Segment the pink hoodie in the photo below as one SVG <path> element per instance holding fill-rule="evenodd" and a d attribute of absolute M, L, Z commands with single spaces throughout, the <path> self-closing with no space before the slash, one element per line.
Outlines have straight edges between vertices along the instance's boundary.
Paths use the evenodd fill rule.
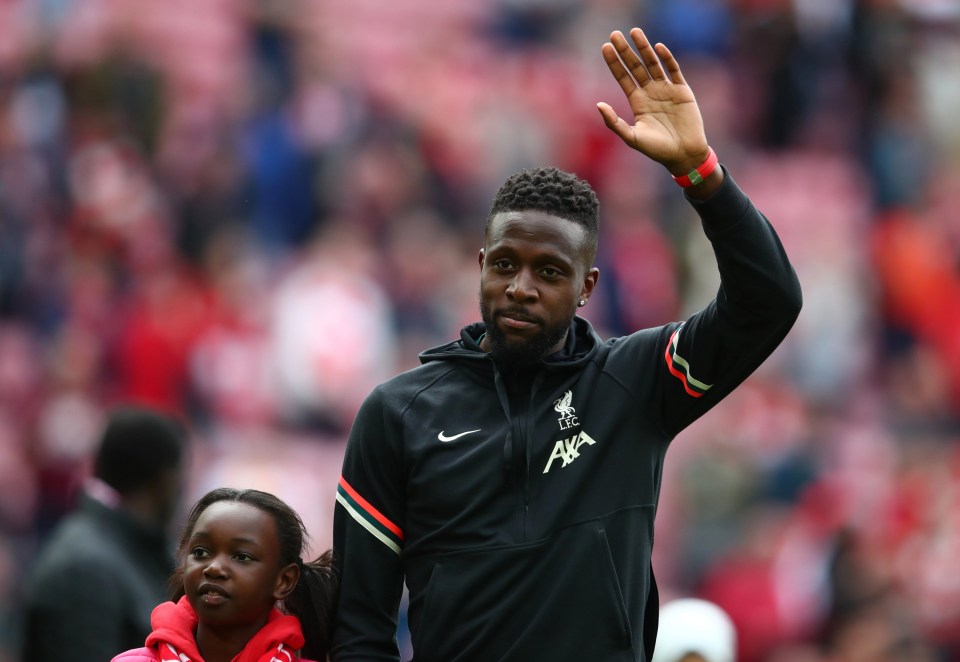
<path fill-rule="evenodd" d="M 113 662 L 204 662 L 196 646 L 195 635 L 197 616 L 184 596 L 178 603 L 167 602 L 157 606 L 151 616 L 153 631 L 147 638 L 145 647 L 129 650 L 113 658 Z M 295 656 L 295 651 L 303 646 L 304 640 L 299 621 L 296 617 L 283 614 L 275 608 L 270 614 L 267 624 L 254 635 L 240 653 L 234 658 L 233 662 L 312 662 Z"/>

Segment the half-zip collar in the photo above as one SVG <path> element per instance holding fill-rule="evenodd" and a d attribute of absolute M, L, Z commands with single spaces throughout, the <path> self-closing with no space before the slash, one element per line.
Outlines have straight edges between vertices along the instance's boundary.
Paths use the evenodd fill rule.
<path fill-rule="evenodd" d="M 588 360 L 595 353 L 602 342 L 590 323 L 585 319 L 575 316 L 571 323 L 564 348 L 560 351 L 542 360 L 541 365 L 548 367 L 578 367 Z M 484 322 L 476 322 L 462 328 L 459 339 L 424 351 L 418 356 L 422 364 L 437 360 L 463 359 L 474 360 L 488 358 L 489 354 L 480 347 L 479 343 L 485 332 Z"/>
<path fill-rule="evenodd" d="M 513 374 L 502 369 L 480 345 L 486 328 L 482 321 L 463 327 L 460 339 L 425 351 L 419 355 L 421 362 L 444 361 L 456 361 L 480 380 L 492 380 L 505 418 L 508 423 L 502 452 L 505 485 L 513 485 L 517 495 L 518 533 L 521 539 L 526 539 L 526 519 L 529 500 L 529 468 L 532 462 L 533 444 L 533 416 L 535 396 L 551 372 L 574 369 L 586 362 L 601 344 L 601 340 L 587 320 L 574 316 L 563 348 L 527 369 Z"/>

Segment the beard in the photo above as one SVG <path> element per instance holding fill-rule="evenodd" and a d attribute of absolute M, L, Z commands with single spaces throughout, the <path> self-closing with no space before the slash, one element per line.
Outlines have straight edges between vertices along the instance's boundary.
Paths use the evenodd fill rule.
<path fill-rule="evenodd" d="M 569 328 L 573 315 L 564 321 L 545 327 L 534 336 L 527 339 L 509 339 L 496 322 L 496 315 L 481 301 L 480 311 L 490 345 L 490 352 L 493 358 L 499 365 L 511 369 L 531 367 L 539 362 L 549 354 L 555 345 L 563 339 Z M 536 321 L 542 324 L 542 319 Z"/>

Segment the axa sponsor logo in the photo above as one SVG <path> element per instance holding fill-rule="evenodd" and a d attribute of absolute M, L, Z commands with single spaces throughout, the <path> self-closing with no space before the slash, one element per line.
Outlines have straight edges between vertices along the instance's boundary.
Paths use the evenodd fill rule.
<path fill-rule="evenodd" d="M 571 404 L 573 396 L 572 390 L 567 390 L 563 395 L 554 402 L 554 408 L 560 415 L 558 422 L 561 430 L 565 430 L 579 425 L 579 421 L 576 415 L 575 409 Z"/>
<path fill-rule="evenodd" d="M 557 441 L 543 471 L 544 475 L 549 472 L 554 462 L 558 460 L 561 462 L 560 468 L 566 467 L 579 457 L 581 448 L 585 445 L 593 445 L 597 442 L 585 432 L 581 431 L 576 435 Z"/>

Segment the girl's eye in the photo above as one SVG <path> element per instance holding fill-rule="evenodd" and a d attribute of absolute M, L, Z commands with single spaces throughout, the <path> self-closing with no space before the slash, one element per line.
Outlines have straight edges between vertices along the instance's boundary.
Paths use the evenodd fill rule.
<path fill-rule="evenodd" d="M 241 552 L 234 555 L 237 560 L 245 562 L 254 560 L 252 556 L 246 553 Z"/>
<path fill-rule="evenodd" d="M 190 555 L 195 558 L 202 558 L 208 555 L 208 552 L 204 548 L 198 547 L 190 550 Z"/>

